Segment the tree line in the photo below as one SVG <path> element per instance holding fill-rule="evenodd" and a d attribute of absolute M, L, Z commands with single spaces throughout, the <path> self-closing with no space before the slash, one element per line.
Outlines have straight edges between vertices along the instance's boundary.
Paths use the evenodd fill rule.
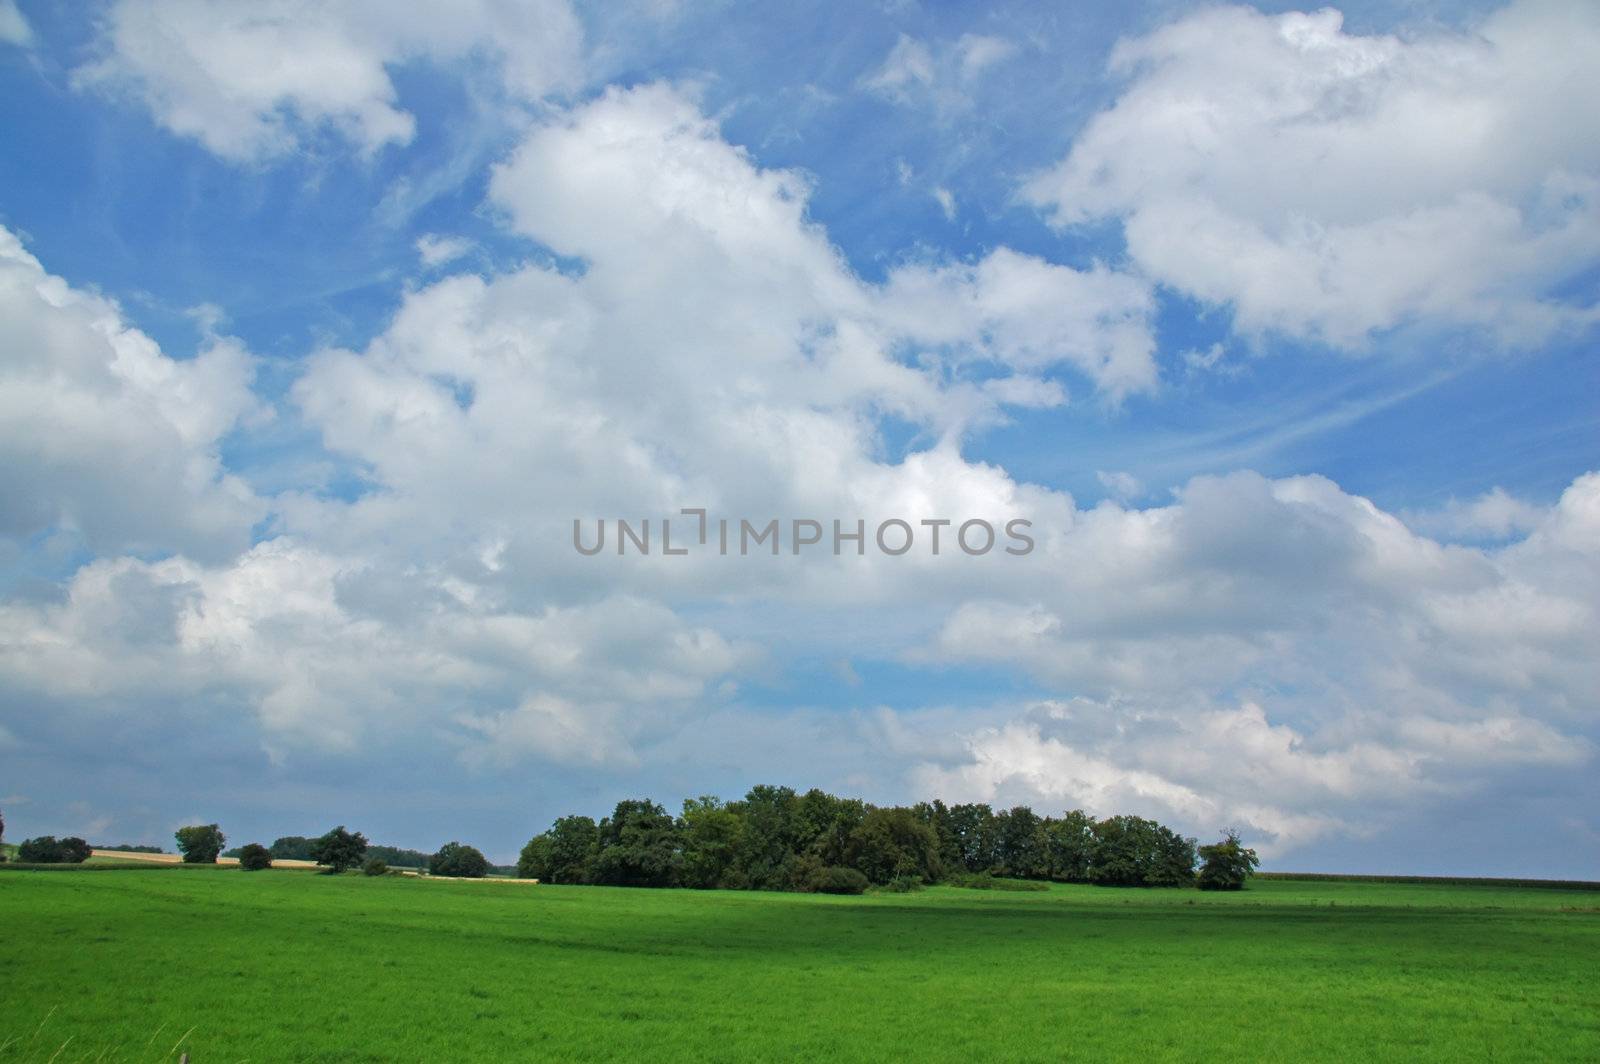
<path fill-rule="evenodd" d="M 519 875 L 553 883 L 851 893 L 869 888 L 910 889 L 926 884 L 994 877 L 1132 886 L 1198 886 L 1204 889 L 1240 889 L 1260 862 L 1230 829 L 1218 843 L 1205 847 L 1155 821 L 1124 814 L 1097 820 L 1080 810 L 1045 817 L 1022 805 L 996 811 L 986 804 L 947 805 L 941 801 L 886 808 L 812 789 L 801 795 L 789 787 L 759 785 L 735 802 L 706 797 L 686 799 L 678 817 L 650 799 L 623 800 L 600 822 L 582 815 L 564 816 L 524 846 L 517 865 Z"/>

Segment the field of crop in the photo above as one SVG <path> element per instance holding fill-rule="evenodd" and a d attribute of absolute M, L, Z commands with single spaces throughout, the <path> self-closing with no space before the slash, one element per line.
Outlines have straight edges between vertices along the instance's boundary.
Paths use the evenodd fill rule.
<path fill-rule="evenodd" d="M 68 873 L 0 872 L 0 912 L 7 950 L 0 972 L 0 1061 L 164 1060 L 187 1050 L 194 1061 L 618 1059 L 767 1060 L 1207 1059 L 1600 1060 L 1600 893 L 1453 885 L 1262 881 L 1241 895 L 1065 886 L 1025 893 L 937 888 L 914 894 L 855 897 L 482 884 L 228 869 L 150 869 Z"/>

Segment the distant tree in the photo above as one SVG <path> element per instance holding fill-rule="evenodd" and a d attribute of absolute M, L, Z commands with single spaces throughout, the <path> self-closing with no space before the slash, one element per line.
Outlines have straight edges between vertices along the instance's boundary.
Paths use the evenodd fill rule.
<path fill-rule="evenodd" d="M 851 834 L 848 847 L 849 865 L 861 872 L 874 884 L 884 885 L 898 878 L 913 877 L 922 882 L 936 882 L 942 873 L 938 852 L 938 839 L 933 829 L 919 819 L 911 809 L 903 807 L 883 808 L 874 807 L 868 810 L 861 823 Z"/>
<path fill-rule="evenodd" d="M 1049 872 L 1051 878 L 1069 882 L 1087 882 L 1094 849 L 1093 819 L 1081 810 L 1071 810 L 1059 819 L 1051 820 L 1046 829 Z"/>
<path fill-rule="evenodd" d="M 619 801 L 612 815 L 598 825 L 598 847 L 593 866 L 593 881 L 600 884 L 630 886 L 669 886 L 675 882 L 679 859 L 675 821 L 658 803 L 645 799 Z"/>
<path fill-rule="evenodd" d="M 949 808 L 949 822 L 963 866 L 970 872 L 990 871 L 998 865 L 996 827 L 994 814 L 988 804 L 961 804 Z"/>
<path fill-rule="evenodd" d="M 319 865 L 328 866 L 331 872 L 337 874 L 360 865 L 366 854 L 368 843 L 362 833 L 349 833 L 342 824 L 314 841 L 309 857 Z"/>
<path fill-rule="evenodd" d="M 125 844 L 112 845 L 95 847 L 98 849 L 121 852 L 136 853 L 158 854 L 166 852 L 160 847 L 151 845 Z"/>
<path fill-rule="evenodd" d="M 590 883 L 593 863 L 598 846 L 598 827 L 592 818 L 574 815 L 557 819 L 550 830 L 530 841 L 518 862 L 519 875 L 559 884 Z"/>
<path fill-rule="evenodd" d="M 284 836 L 274 841 L 269 848 L 272 856 L 275 860 L 315 861 L 314 852 L 319 840 L 301 836 Z"/>
<path fill-rule="evenodd" d="M 84 862 L 91 854 L 91 847 L 84 839 L 76 837 L 65 837 L 58 840 L 53 836 L 43 836 L 24 840 L 18 848 L 17 860 L 22 863 L 51 864 L 74 864 Z"/>
<path fill-rule="evenodd" d="M 738 865 L 745 884 L 754 889 L 781 890 L 796 889 L 796 878 L 805 874 L 796 864 L 808 827 L 800 799 L 791 787 L 762 784 L 752 787 L 741 801 L 730 803 L 728 808 L 741 818 L 743 826 Z"/>
<path fill-rule="evenodd" d="M 239 867 L 245 871 L 256 871 L 269 869 L 272 864 L 272 858 L 269 848 L 258 843 L 249 843 L 239 849 L 238 853 Z"/>
<path fill-rule="evenodd" d="M 1215 844 L 1199 847 L 1198 854 L 1203 863 L 1196 878 L 1197 886 L 1203 890 L 1240 890 L 1259 866 L 1259 859 L 1253 849 L 1243 847 L 1239 833 L 1233 829 L 1227 829 L 1222 840 Z"/>
<path fill-rule="evenodd" d="M 183 863 L 194 864 L 214 864 L 225 845 L 225 837 L 218 825 L 213 823 L 208 825 L 194 825 L 181 828 L 175 832 L 177 847 L 182 856 Z"/>
<path fill-rule="evenodd" d="M 430 860 L 428 870 L 431 875 L 461 878 L 483 878 L 489 870 L 489 863 L 482 853 L 473 847 L 453 841 L 444 845 Z"/>
<path fill-rule="evenodd" d="M 7 858 L 6 852 L 3 846 L 4 826 L 3 814 L 0 814 L 0 862 L 4 862 Z"/>
<path fill-rule="evenodd" d="M 1018 806 L 996 816 L 997 855 L 1002 868 L 1008 875 L 1018 878 L 1046 878 L 1049 872 L 1049 842 L 1044 822 L 1028 806 Z"/>
<path fill-rule="evenodd" d="M 379 858 L 375 857 L 371 857 L 365 861 L 362 867 L 363 874 L 367 876 L 383 876 L 388 874 L 389 868 L 386 862 Z"/>
<path fill-rule="evenodd" d="M 738 867 L 741 848 L 744 842 L 744 818 L 735 810 L 730 808 L 717 798 L 706 796 L 696 799 L 686 799 L 677 825 L 682 853 L 679 880 L 681 885 L 697 888 L 735 887 L 743 885 L 743 876 Z"/>

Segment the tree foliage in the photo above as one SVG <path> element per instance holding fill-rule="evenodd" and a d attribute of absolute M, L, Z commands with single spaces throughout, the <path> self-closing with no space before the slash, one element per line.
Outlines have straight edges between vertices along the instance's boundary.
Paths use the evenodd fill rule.
<path fill-rule="evenodd" d="M 1203 863 L 1196 878 L 1197 886 L 1203 890 L 1240 890 L 1259 866 L 1259 860 L 1255 851 L 1244 847 L 1237 830 L 1227 829 L 1221 842 L 1199 847 L 1198 854 Z"/>
<path fill-rule="evenodd" d="M 215 864 L 225 844 L 225 836 L 218 825 L 214 823 L 207 825 L 193 825 L 180 828 L 175 833 L 175 839 L 184 864 Z"/>
<path fill-rule="evenodd" d="M 676 819 L 650 799 L 623 800 L 599 825 L 586 816 L 565 816 L 526 844 L 517 863 L 518 874 L 548 882 L 705 888 L 851 892 L 863 882 L 880 890 L 909 889 L 940 881 L 979 882 L 991 887 L 1019 880 L 1083 882 L 1120 886 L 1183 886 L 1195 882 L 1196 842 L 1156 822 L 1131 815 L 1098 820 L 1079 810 L 1043 817 L 1024 805 L 997 812 L 984 804 L 946 805 L 939 800 L 910 807 L 878 807 L 815 789 L 799 794 L 790 787 L 759 785 L 734 802 L 706 796 L 685 800 Z"/>
<path fill-rule="evenodd" d="M 489 862 L 477 848 L 454 841 L 447 843 L 431 857 L 428 868 L 431 875 L 460 878 L 483 878 L 489 870 Z"/>
<path fill-rule="evenodd" d="M 272 856 L 270 850 L 264 845 L 252 842 L 240 848 L 237 854 L 240 868 L 246 871 L 256 871 L 268 869 L 272 866 Z"/>
<path fill-rule="evenodd" d="M 18 847 L 17 860 L 22 863 L 47 864 L 75 864 L 84 862 L 91 854 L 91 846 L 80 837 L 66 837 L 58 839 L 53 836 L 42 836 L 25 840 Z"/>
<path fill-rule="evenodd" d="M 341 873 L 362 863 L 368 849 L 368 842 L 362 834 L 348 832 L 343 825 L 339 825 L 314 841 L 310 849 L 310 859 L 321 865 L 328 866 L 333 873 Z"/>

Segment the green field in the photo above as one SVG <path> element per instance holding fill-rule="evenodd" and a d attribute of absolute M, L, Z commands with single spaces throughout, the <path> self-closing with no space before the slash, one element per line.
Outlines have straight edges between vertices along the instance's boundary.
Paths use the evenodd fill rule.
<path fill-rule="evenodd" d="M 0 972 L 0 1061 L 163 1060 L 187 1050 L 195 1061 L 620 1059 L 655 1060 L 1107 1059 L 1600 1060 L 1600 893 L 1447 885 L 1261 881 L 1242 894 L 1057 886 L 1038 894 L 934 888 L 920 893 L 855 897 L 539 886 L 180 868 L 0 874 L 0 911 L 7 950 Z"/>

